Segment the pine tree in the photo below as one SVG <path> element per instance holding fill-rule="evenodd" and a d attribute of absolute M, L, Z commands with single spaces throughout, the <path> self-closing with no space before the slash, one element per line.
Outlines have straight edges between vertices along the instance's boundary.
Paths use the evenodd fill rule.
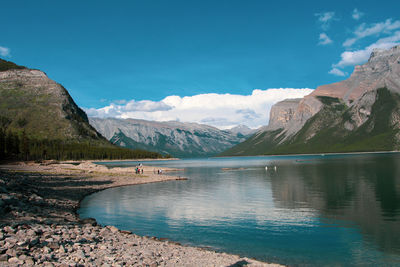
<path fill-rule="evenodd" d="M 20 147 L 21 154 L 21 158 L 24 160 L 29 160 L 30 156 L 29 139 L 26 134 L 25 130 L 23 130 L 21 138 Z"/>
<path fill-rule="evenodd" d="M 3 128 L 1 126 L 0 131 L 0 159 L 5 159 L 5 132 Z"/>

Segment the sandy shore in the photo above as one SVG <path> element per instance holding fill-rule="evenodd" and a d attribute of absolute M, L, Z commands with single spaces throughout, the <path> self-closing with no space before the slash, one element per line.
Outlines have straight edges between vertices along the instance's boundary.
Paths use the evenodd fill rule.
<path fill-rule="evenodd" d="M 173 180 L 183 180 L 187 178 L 165 175 L 169 171 L 176 171 L 172 169 L 162 168 L 164 175 L 158 175 L 156 167 L 144 166 L 144 174 L 136 175 L 133 168 L 110 168 L 85 161 L 80 164 L 56 163 L 49 162 L 40 164 L 34 163 L 27 163 L 0 165 L 0 266 L 34 265 L 49 266 L 229 266 L 280 266 L 275 264 L 268 264 L 250 259 L 224 253 L 219 253 L 199 248 L 183 246 L 174 242 L 155 238 L 138 236 L 128 231 L 122 231 L 112 226 L 99 226 L 94 219 L 80 220 L 76 214 L 80 201 L 87 195 L 97 191 L 112 187 L 157 182 L 165 182 Z"/>

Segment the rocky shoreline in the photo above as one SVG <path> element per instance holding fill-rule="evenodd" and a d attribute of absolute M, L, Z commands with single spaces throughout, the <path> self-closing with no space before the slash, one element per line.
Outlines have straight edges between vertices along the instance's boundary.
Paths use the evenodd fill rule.
<path fill-rule="evenodd" d="M 275 264 L 267 264 L 250 259 L 224 253 L 219 253 L 199 248 L 183 246 L 177 243 L 152 237 L 142 237 L 127 231 L 120 230 L 113 226 L 99 226 L 94 219 L 79 219 L 76 213 L 80 202 L 86 195 L 111 187 L 182 179 L 186 178 L 155 174 L 154 167 L 144 167 L 144 175 L 134 175 L 133 168 L 116 168 L 112 169 L 86 162 L 79 164 L 63 164 L 49 162 L 44 164 L 32 163 L 28 164 L 24 163 L 8 165 L 0 165 L 0 266 L 122 266 L 280 266 Z"/>

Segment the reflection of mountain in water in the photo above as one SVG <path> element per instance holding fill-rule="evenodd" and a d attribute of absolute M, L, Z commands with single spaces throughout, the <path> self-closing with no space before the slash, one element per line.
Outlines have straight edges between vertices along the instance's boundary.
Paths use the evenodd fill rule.
<path fill-rule="evenodd" d="M 320 160 L 310 163 L 296 163 L 279 169 L 279 174 L 271 177 L 273 196 L 276 205 L 286 208 L 293 209 L 307 205 L 317 210 L 325 218 L 349 221 L 359 226 L 361 232 L 366 240 L 375 242 L 383 251 L 400 252 L 400 155 L 368 155 L 357 157 L 352 157 L 349 161 L 344 158 L 338 159 Z"/>

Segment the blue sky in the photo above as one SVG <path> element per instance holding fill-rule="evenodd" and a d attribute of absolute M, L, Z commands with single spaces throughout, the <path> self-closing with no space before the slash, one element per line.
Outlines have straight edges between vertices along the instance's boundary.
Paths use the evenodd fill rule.
<path fill-rule="evenodd" d="M 19 64 L 43 70 L 52 78 L 66 87 L 78 105 L 95 115 L 100 111 L 110 110 L 108 116 L 123 117 L 133 116 L 148 119 L 166 120 L 170 119 L 191 120 L 158 111 L 172 111 L 172 107 L 163 100 L 171 96 L 178 96 L 181 104 L 185 97 L 209 95 L 209 99 L 222 95 L 231 96 L 254 96 L 254 89 L 285 88 L 315 88 L 320 85 L 343 80 L 352 72 L 354 65 L 364 63 L 373 46 L 384 47 L 398 43 L 400 39 L 400 1 L 394 1 L 264 1 L 217 1 L 40 1 L 3 1 L 0 6 L 0 56 Z M 215 126 L 228 127 L 252 118 L 243 116 L 242 121 L 214 123 Z M 282 90 L 281 97 L 300 97 L 299 93 Z M 192 121 L 205 122 L 224 118 L 224 112 L 216 118 L 193 119 Z M 127 113 L 132 110 L 144 113 Z M 249 126 L 256 127 L 262 121 Z M 303 95 L 309 92 L 303 89 Z M 130 103 L 132 109 L 126 107 Z"/>

